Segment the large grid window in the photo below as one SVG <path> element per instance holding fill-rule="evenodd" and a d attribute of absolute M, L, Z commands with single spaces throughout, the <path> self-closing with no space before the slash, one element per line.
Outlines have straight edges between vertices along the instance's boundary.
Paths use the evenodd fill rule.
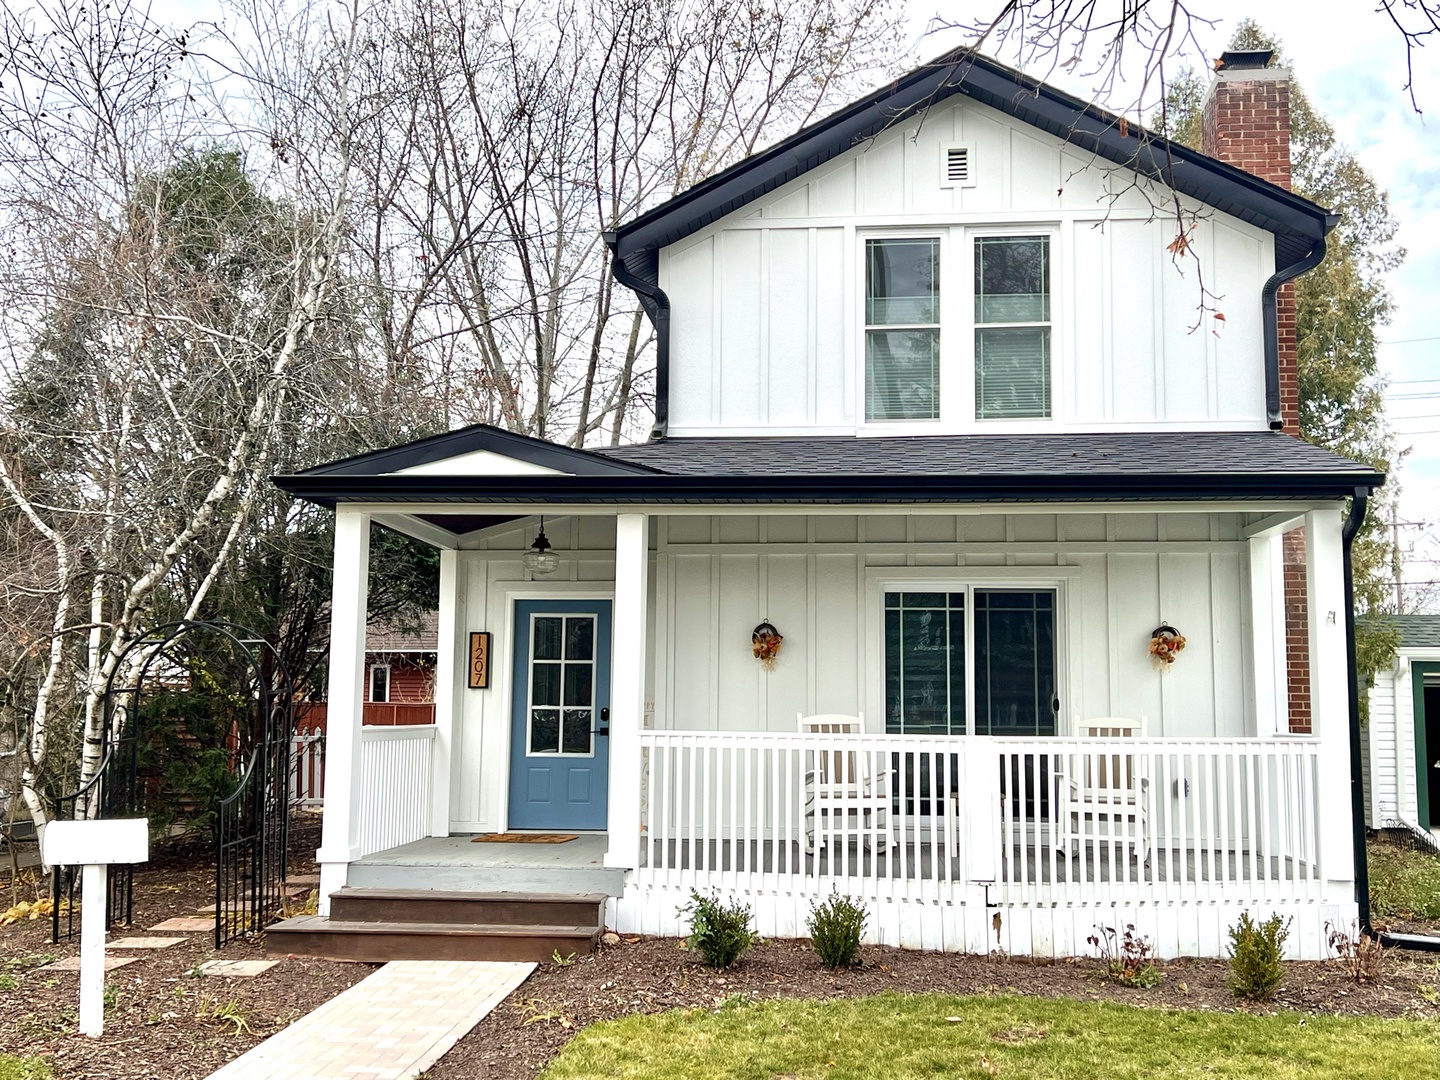
<path fill-rule="evenodd" d="M 975 406 L 977 419 L 1045 418 L 1051 416 L 1050 325 L 1050 244 L 1046 236 L 1018 236 L 1010 237 L 982 237 L 975 239 Z"/>
<path fill-rule="evenodd" d="M 938 238 L 868 240 L 866 244 L 866 288 L 865 317 L 866 391 L 866 421 L 930 420 L 939 418 L 940 340 L 939 261 L 940 242 Z"/>
<path fill-rule="evenodd" d="M 887 591 L 884 596 L 884 664 L 886 731 L 893 734 L 932 734 L 1055 735 L 1058 704 L 1056 697 L 1056 592 L 1052 589 L 975 588 L 953 592 Z M 973 684 L 974 722 L 966 724 L 967 683 Z M 973 640 L 967 640 L 967 607 Z"/>

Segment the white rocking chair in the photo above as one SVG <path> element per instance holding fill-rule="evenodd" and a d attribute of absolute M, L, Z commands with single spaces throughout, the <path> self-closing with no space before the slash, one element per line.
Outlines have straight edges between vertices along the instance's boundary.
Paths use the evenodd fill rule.
<path fill-rule="evenodd" d="M 1057 820 L 1060 832 L 1056 847 L 1067 859 L 1078 852 L 1075 847 L 1089 842 L 1115 844 L 1120 842 L 1142 854 L 1142 863 L 1150 863 L 1149 794 L 1150 782 L 1139 755 L 1113 751 L 1064 755 L 1056 772 Z M 1082 738 L 1145 738 L 1148 718 L 1136 720 L 1112 717 L 1083 720 L 1075 716 L 1074 734 Z"/>
<path fill-rule="evenodd" d="M 840 836 L 842 845 L 848 836 L 854 836 L 877 852 L 889 846 L 888 826 L 890 809 L 889 770 L 873 768 L 873 753 L 849 748 L 807 752 L 802 767 L 804 774 L 804 833 L 806 854 L 828 845 L 831 836 Z M 822 714 L 808 717 L 800 713 L 797 717 L 797 729 L 801 734 L 860 735 L 864 730 L 863 715 Z"/>

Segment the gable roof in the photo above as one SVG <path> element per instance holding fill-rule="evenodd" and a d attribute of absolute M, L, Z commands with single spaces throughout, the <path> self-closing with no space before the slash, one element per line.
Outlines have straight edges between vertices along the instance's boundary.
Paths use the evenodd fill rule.
<path fill-rule="evenodd" d="M 289 479 L 305 477 L 378 476 L 433 463 L 479 451 L 486 451 L 555 471 L 577 475 L 640 473 L 651 471 L 643 464 L 622 462 L 484 424 L 475 424 L 438 435 L 379 450 L 364 453 L 307 469 Z"/>
<path fill-rule="evenodd" d="M 1337 220 L 1326 209 L 1249 173 L 1163 137 L 969 49 L 959 48 L 944 54 L 772 146 L 712 176 L 606 234 L 613 251 L 628 269 L 653 283 L 654 253 L 946 98 L 960 93 L 1113 163 L 1159 179 L 1180 192 L 1274 234 L 1277 268 L 1304 259 Z"/>

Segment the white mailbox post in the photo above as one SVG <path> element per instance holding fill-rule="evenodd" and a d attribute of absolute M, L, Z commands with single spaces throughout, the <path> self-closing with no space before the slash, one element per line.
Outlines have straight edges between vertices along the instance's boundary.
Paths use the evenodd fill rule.
<path fill-rule="evenodd" d="M 45 825 L 41 838 L 43 859 L 47 866 L 82 866 L 79 1031 L 87 1036 L 98 1037 L 103 1033 L 103 999 L 107 896 L 106 879 L 108 865 L 141 863 L 148 860 L 148 818 L 103 820 L 55 820 Z"/>

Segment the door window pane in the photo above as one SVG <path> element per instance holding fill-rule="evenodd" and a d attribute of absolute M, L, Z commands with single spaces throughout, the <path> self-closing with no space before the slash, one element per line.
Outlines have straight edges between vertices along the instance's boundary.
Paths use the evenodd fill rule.
<path fill-rule="evenodd" d="M 559 748 L 559 729 L 560 713 L 558 709 L 532 709 L 529 753 L 534 754 L 556 753 Z"/>
<path fill-rule="evenodd" d="M 991 590 L 974 590 L 976 734 L 1050 736 L 1056 734 L 1054 593 L 1049 591 Z"/>
<path fill-rule="evenodd" d="M 1050 313 L 1050 279 L 1049 238 L 1033 237 L 981 237 L 975 241 L 975 375 L 976 415 L 978 419 L 1041 418 L 1051 416 Z"/>
<path fill-rule="evenodd" d="M 593 660 L 595 622 L 593 617 L 571 617 L 566 619 L 565 632 L 565 659 L 570 660 Z"/>
<path fill-rule="evenodd" d="M 965 686 L 964 593 L 886 593 L 885 648 L 886 726 L 889 733 L 920 734 L 960 734 L 964 732 Z"/>
<path fill-rule="evenodd" d="M 561 658 L 561 640 L 563 617 L 537 617 L 533 620 L 532 637 L 532 656 L 536 659 L 550 659 L 557 660 Z"/>
<path fill-rule="evenodd" d="M 531 706 L 558 706 L 560 702 L 560 682 L 561 664 L 536 662 L 532 666 L 531 691 Z"/>
<path fill-rule="evenodd" d="M 593 680 L 593 665 L 586 663 L 574 663 L 565 665 L 564 678 L 564 704 L 568 706 L 587 706 L 591 704 Z"/>
<path fill-rule="evenodd" d="M 935 238 L 867 240 L 865 316 L 866 322 L 866 419 L 879 421 L 938 418 L 939 401 L 939 240 Z"/>
<path fill-rule="evenodd" d="M 565 709 L 564 715 L 562 752 L 569 754 L 590 754 L 592 732 L 591 725 L 592 710 L 587 709 Z"/>

